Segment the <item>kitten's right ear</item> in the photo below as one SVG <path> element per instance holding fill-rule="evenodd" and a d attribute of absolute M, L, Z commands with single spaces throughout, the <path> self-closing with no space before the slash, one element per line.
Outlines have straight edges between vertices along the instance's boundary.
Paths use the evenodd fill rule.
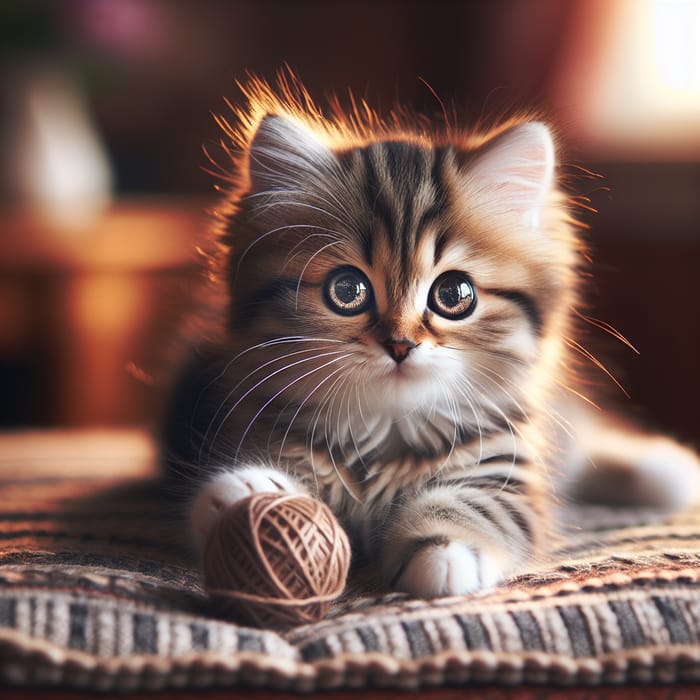
<path fill-rule="evenodd" d="M 298 189 L 301 184 L 310 177 L 317 178 L 330 170 L 336 161 L 333 152 L 308 129 L 290 118 L 277 115 L 266 115 L 260 122 L 249 147 L 249 156 L 248 169 L 254 191 Z"/>

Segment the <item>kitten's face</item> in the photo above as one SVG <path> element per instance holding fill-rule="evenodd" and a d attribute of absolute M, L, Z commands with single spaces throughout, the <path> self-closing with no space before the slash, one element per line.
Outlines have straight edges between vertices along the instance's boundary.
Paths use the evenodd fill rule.
<path fill-rule="evenodd" d="M 334 416 L 337 433 L 386 430 L 391 423 L 410 444 L 454 439 L 455 432 L 477 432 L 516 417 L 525 375 L 537 361 L 546 327 L 563 284 L 561 252 L 546 233 L 551 175 L 543 133 L 528 133 L 469 156 L 460 156 L 455 149 L 388 140 L 336 154 L 317 143 L 298 145 L 301 135 L 275 118 L 274 127 L 257 137 L 251 148 L 252 194 L 248 197 L 237 257 L 233 259 L 234 326 L 248 346 L 286 338 L 255 352 L 257 364 L 268 363 L 267 389 L 293 406 L 319 407 Z M 514 166 L 510 182 L 497 172 Z M 424 437 L 430 425 L 438 435 Z"/>

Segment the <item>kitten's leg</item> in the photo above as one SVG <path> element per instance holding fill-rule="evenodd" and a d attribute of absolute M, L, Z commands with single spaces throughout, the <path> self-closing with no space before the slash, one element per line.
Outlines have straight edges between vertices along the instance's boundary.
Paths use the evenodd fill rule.
<path fill-rule="evenodd" d="M 700 500 L 700 460 L 694 451 L 665 436 L 642 432 L 638 429 L 596 414 L 591 411 L 578 411 L 572 423 L 575 430 L 575 439 L 567 456 L 563 474 L 564 490 L 574 498 L 593 502 L 648 506 L 676 510 L 687 507 Z"/>
<path fill-rule="evenodd" d="M 541 495 L 529 494 L 525 483 L 512 474 L 512 464 L 502 468 L 503 480 L 499 483 L 492 469 L 490 474 L 448 479 L 433 484 L 406 501 L 394 516 L 382 543 L 380 555 L 386 579 L 392 588 L 423 597 L 432 597 L 463 594 L 497 584 L 523 567 L 540 547 L 547 530 L 543 515 L 544 505 Z"/>
<path fill-rule="evenodd" d="M 221 514 L 230 506 L 236 502 L 258 492 L 283 492 L 295 495 L 307 495 L 307 490 L 299 480 L 276 468 L 257 465 L 242 465 L 234 468 L 223 468 L 201 484 L 192 502 L 190 513 L 190 523 L 197 543 L 201 546 Z"/>

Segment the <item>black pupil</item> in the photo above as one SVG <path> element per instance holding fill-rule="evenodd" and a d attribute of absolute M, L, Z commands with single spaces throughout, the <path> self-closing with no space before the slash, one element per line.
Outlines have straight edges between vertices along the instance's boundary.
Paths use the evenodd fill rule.
<path fill-rule="evenodd" d="M 453 308 L 457 306 L 463 301 L 471 297 L 471 291 L 470 287 L 466 281 L 453 279 L 442 284 L 438 290 L 438 296 L 441 303 L 445 308 Z"/>
<path fill-rule="evenodd" d="M 365 289 L 365 285 L 359 280 L 350 276 L 342 278 L 336 282 L 335 289 L 336 296 L 341 303 L 347 304 L 351 304 L 357 300 L 363 293 Z"/>

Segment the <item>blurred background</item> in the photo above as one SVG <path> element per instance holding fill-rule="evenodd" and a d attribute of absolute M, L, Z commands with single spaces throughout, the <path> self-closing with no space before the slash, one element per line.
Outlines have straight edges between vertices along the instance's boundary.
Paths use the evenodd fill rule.
<path fill-rule="evenodd" d="M 639 354 L 592 326 L 584 344 L 604 360 L 631 396 L 629 401 L 600 371 L 592 377 L 632 412 L 692 443 L 699 443 L 700 239 L 700 1 L 694 0 L 200 0 L 193 2 L 174 0 L 0 0 L 0 427 L 147 426 L 154 424 L 163 395 L 160 379 L 178 324 L 190 301 L 198 270 L 195 248 L 207 226 L 207 211 L 219 200 L 202 148 L 215 152 L 221 135 L 211 113 L 228 113 L 224 98 L 240 99 L 235 83 L 251 72 L 270 80 L 287 63 L 319 102 L 334 92 L 343 98 L 349 90 L 384 114 L 396 103 L 441 119 L 441 99 L 469 124 L 522 107 L 542 109 L 560 126 L 567 182 L 596 213 L 581 210 L 593 262 L 588 315 L 611 324 L 637 347 Z"/>

